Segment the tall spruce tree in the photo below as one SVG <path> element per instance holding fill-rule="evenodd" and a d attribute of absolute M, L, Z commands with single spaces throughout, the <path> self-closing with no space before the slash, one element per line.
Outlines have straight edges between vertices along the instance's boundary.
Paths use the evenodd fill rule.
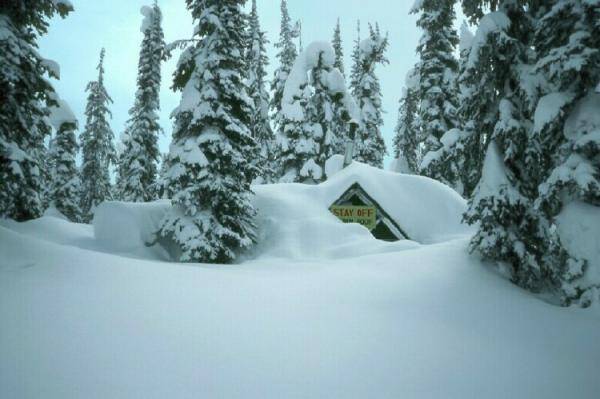
<path fill-rule="evenodd" d="M 141 46 L 138 65 L 137 90 L 134 105 L 129 112 L 130 117 L 125 130 L 119 160 L 117 188 L 117 197 L 123 201 L 136 202 L 147 202 L 157 198 L 157 166 L 159 158 L 158 137 L 161 131 L 158 112 L 160 107 L 161 64 L 165 57 L 165 47 L 164 36 L 161 24 L 162 20 L 162 12 L 156 3 L 151 7 L 142 7 L 144 18 L 141 29 L 144 36 Z"/>
<path fill-rule="evenodd" d="M 266 52 L 266 45 L 268 41 L 265 32 L 261 30 L 257 8 L 256 0 L 252 0 L 252 8 L 249 20 L 249 37 L 246 55 L 248 74 L 247 82 L 250 95 L 254 104 L 254 108 L 250 128 L 252 135 L 260 149 L 260 156 L 253 161 L 256 167 L 261 169 L 260 176 L 262 182 L 271 183 L 275 180 L 276 160 L 275 136 L 271 127 L 269 113 L 269 94 L 266 88 L 266 82 L 268 59 Z"/>
<path fill-rule="evenodd" d="M 73 222 L 79 222 L 81 217 L 80 200 L 80 185 L 79 172 L 76 162 L 78 147 L 75 132 L 79 123 L 66 102 L 59 99 L 56 106 L 51 107 L 50 119 L 56 131 L 55 137 L 51 140 L 50 163 L 51 164 L 48 201 L 62 214 Z"/>
<path fill-rule="evenodd" d="M 534 43 L 537 54 L 535 70 L 543 75 L 545 84 L 543 92 L 536 108 L 532 141 L 530 146 L 532 179 L 541 184 L 536 205 L 544 215 L 544 227 L 552 234 L 556 234 L 556 218 L 570 205 L 583 203 L 600 213 L 600 124 L 591 122 L 600 104 L 600 94 L 594 91 L 600 79 L 600 0 L 550 1 L 535 27 Z M 584 307 L 599 299 L 600 281 L 588 281 L 579 278 L 585 274 L 590 262 L 597 259 L 581 258 L 579 253 L 571 252 L 559 235 L 553 235 L 547 243 L 543 260 L 543 271 L 549 285 L 559 291 L 563 304 L 579 301 Z"/>
<path fill-rule="evenodd" d="M 340 20 L 338 17 L 332 41 L 332 45 L 335 53 L 335 60 L 334 67 L 338 69 L 342 74 L 344 76 L 345 76 L 343 44 L 341 34 Z"/>
<path fill-rule="evenodd" d="M 86 117 L 86 122 L 84 130 L 81 136 L 81 141 L 83 161 L 81 169 L 81 200 L 82 220 L 89 223 L 92 219 L 95 207 L 107 200 L 112 199 L 112 192 L 110 176 L 110 166 L 116 163 L 116 156 L 114 144 L 114 134 L 110 127 L 108 119 L 111 115 L 108 106 L 113 102 L 104 85 L 104 64 L 105 50 L 101 49 L 100 58 L 97 68 L 98 72 L 98 79 L 89 83 L 86 89 L 88 95 L 85 113 Z"/>
<path fill-rule="evenodd" d="M 344 119 L 344 108 L 334 105 L 333 111 L 333 120 L 332 124 L 333 134 L 335 141 L 333 145 L 333 153 L 338 154 L 343 154 L 345 150 L 345 144 L 349 139 L 349 125 Z M 344 60 L 343 45 L 341 35 L 340 20 L 338 18 L 334 32 L 332 43 L 335 56 L 335 61 L 333 67 L 336 68 L 345 78 L 344 65 Z"/>
<path fill-rule="evenodd" d="M 357 145 L 355 159 L 375 167 L 383 168 L 383 160 L 386 153 L 386 146 L 381 131 L 383 124 L 382 95 L 379 80 L 375 72 L 376 65 L 389 63 L 384 54 L 388 46 L 388 38 L 381 35 L 378 25 L 376 28 L 370 27 L 370 37 L 360 42 L 358 50 L 358 61 L 353 89 L 355 90 L 354 94 L 357 104 L 361 111 L 361 123 L 356 133 Z"/>
<path fill-rule="evenodd" d="M 37 51 L 37 39 L 47 32 L 48 20 L 56 14 L 65 17 L 73 8 L 68 1 L 54 0 L 5 0 L 0 3 L 0 29 L 2 36 L 0 43 L 0 216 L 22 221 L 38 217 L 43 213 L 44 171 L 45 149 L 44 140 L 51 133 L 51 128 L 46 119 L 49 106 L 55 105 L 53 88 L 44 75 L 59 78 L 58 66 L 53 62 L 42 58 Z"/>
<path fill-rule="evenodd" d="M 275 44 L 275 48 L 278 50 L 277 57 L 279 64 L 275 71 L 271 84 L 272 97 L 271 98 L 271 108 L 275 130 L 278 137 L 283 135 L 283 128 L 286 123 L 281 113 L 283 94 L 287 79 L 298 54 L 294 41 L 298 34 L 292 23 L 287 6 L 287 0 L 281 0 L 281 20 L 279 41 Z"/>
<path fill-rule="evenodd" d="M 532 85 L 537 81 L 529 76 L 532 59 L 532 24 L 536 9 L 520 2 L 505 0 L 498 5 L 498 10 L 488 13 L 481 19 L 467 64 L 467 72 L 477 83 L 471 95 L 480 97 L 476 109 L 474 126 L 487 128 L 489 145 L 481 179 L 469 204 L 469 209 L 465 218 L 470 224 L 478 224 L 478 230 L 471 243 L 471 248 L 478 251 L 487 259 L 507 263 L 512 269 L 512 279 L 516 284 L 534 291 L 542 289 L 544 284 L 540 254 L 545 238 L 539 236 L 540 226 L 538 215 L 532 207 L 536 189 L 526 162 L 526 154 L 534 100 Z M 465 8 L 469 17 L 476 19 L 480 9 L 472 4 Z"/>
<path fill-rule="evenodd" d="M 352 62 L 349 81 L 351 94 L 356 98 L 358 91 L 358 81 L 361 71 L 360 55 L 361 55 L 360 49 L 361 37 L 361 25 L 360 20 L 357 20 L 357 25 L 356 29 L 357 33 L 354 44 L 351 56 Z"/>
<path fill-rule="evenodd" d="M 398 121 L 395 129 L 394 146 L 394 158 L 406 164 L 406 168 L 405 172 L 417 174 L 419 170 L 418 153 L 419 140 L 418 119 L 418 92 L 415 90 L 418 77 L 418 72 L 414 69 L 407 74 L 406 83 L 403 95 L 400 101 L 398 116 Z"/>
<path fill-rule="evenodd" d="M 253 104 L 247 93 L 247 87 L 244 80 L 246 68 L 243 56 L 245 43 L 247 18 L 242 9 L 246 0 L 187 0 L 186 4 L 197 24 L 194 36 L 181 58 L 174 79 L 174 88 L 182 91 L 181 104 L 172 114 L 175 121 L 173 138 L 168 157 L 168 168 L 165 172 L 166 185 L 173 194 L 173 209 L 166 214 L 157 233 L 159 237 L 173 241 L 178 249 L 174 255 L 181 261 L 192 262 L 228 263 L 234 261 L 240 252 L 252 246 L 256 239 L 255 211 L 251 203 L 251 183 L 259 172 L 249 161 L 257 157 L 258 148 L 249 129 L 252 118 Z"/>
<path fill-rule="evenodd" d="M 419 117 L 424 143 L 424 155 L 421 173 L 432 178 L 446 182 L 450 180 L 445 177 L 444 163 L 430 163 L 428 153 L 438 151 L 442 146 L 441 138 L 444 134 L 457 126 L 456 113 L 456 101 L 455 78 L 458 68 L 458 64 L 454 54 L 455 49 L 458 43 L 458 36 L 454 27 L 455 15 L 454 8 L 455 0 L 423 0 L 416 3 L 411 12 L 420 14 L 416 25 L 424 31 L 416 50 L 421 59 L 418 68 L 420 72 L 419 92 L 420 102 Z"/>

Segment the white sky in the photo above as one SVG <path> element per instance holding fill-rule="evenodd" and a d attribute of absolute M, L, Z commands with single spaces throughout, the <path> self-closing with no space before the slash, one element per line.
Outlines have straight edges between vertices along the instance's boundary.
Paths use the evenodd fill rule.
<path fill-rule="evenodd" d="M 111 106 L 113 117 L 111 124 L 117 138 L 121 133 L 134 99 L 139 48 L 142 38 L 140 30 L 142 18 L 140 11 L 141 6 L 151 4 L 152 0 L 72 0 L 76 10 L 64 20 L 57 18 L 52 21 L 48 34 L 39 41 L 42 56 L 58 61 L 61 66 L 61 81 L 54 83 L 59 95 L 69 103 L 83 126 L 86 95 L 84 91 L 86 83 L 97 78 L 96 68 L 100 47 L 106 47 L 106 86 L 115 103 Z M 385 124 L 383 132 L 390 154 L 392 150 L 393 131 L 396 121 L 398 104 L 406 74 L 416 61 L 415 49 L 420 35 L 414 15 L 408 15 L 413 0 L 287 0 L 291 18 L 302 21 L 304 46 L 315 40 L 331 40 L 337 17 L 341 21 L 347 72 L 351 69 L 350 56 L 356 33 L 356 20 L 361 19 L 364 39 L 368 22 L 379 22 L 382 32 L 389 31 L 390 45 L 388 53 L 389 65 L 377 68 L 382 85 Z M 193 28 L 191 18 L 185 6 L 185 0 L 158 0 L 164 15 L 163 26 L 167 42 L 190 37 Z M 172 125 L 168 115 L 179 103 L 180 94 L 169 89 L 178 54 L 163 66 L 163 87 L 161 93 L 161 123 L 166 134 L 160 140 L 161 152 L 167 152 L 171 137 Z M 276 62 L 273 44 L 278 40 L 280 20 L 280 0 L 257 0 L 262 27 L 271 42 L 268 48 L 271 62 L 270 72 L 275 68 Z"/>

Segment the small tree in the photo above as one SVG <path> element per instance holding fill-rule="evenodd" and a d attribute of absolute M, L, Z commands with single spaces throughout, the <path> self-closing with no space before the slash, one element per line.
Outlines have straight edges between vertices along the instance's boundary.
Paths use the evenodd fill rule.
<path fill-rule="evenodd" d="M 51 162 L 49 196 L 51 203 L 60 213 L 64 215 L 70 220 L 74 222 L 79 222 L 81 217 L 81 211 L 79 203 L 81 186 L 80 187 L 79 171 L 76 164 L 76 158 L 78 150 L 78 146 L 75 133 L 78 122 L 70 108 L 66 102 L 62 100 L 58 100 L 58 105 L 51 108 L 51 112 L 50 116 L 52 123 L 56 130 L 56 135 L 51 142 L 51 149 L 50 154 Z"/>
<path fill-rule="evenodd" d="M 81 137 L 83 160 L 81 172 L 82 184 L 81 201 L 82 217 L 83 221 L 88 222 L 92 220 L 95 207 L 107 200 L 112 200 L 110 176 L 110 166 L 116 162 L 116 157 L 114 143 L 114 134 L 111 129 L 108 120 L 111 115 L 108 107 L 112 100 L 108 94 L 104 85 L 104 63 L 105 50 L 102 49 L 97 69 L 99 74 L 98 80 L 90 82 L 87 87 L 88 97 L 85 113 L 86 117 L 86 124 Z"/>
<path fill-rule="evenodd" d="M 403 96 L 400 101 L 398 120 L 395 131 L 394 146 L 394 155 L 395 159 L 405 161 L 408 169 L 407 172 L 415 174 L 419 172 L 418 151 L 419 141 L 418 118 L 418 94 L 415 89 L 416 79 L 419 73 L 413 69 L 408 74 L 406 80 L 406 85 Z"/>

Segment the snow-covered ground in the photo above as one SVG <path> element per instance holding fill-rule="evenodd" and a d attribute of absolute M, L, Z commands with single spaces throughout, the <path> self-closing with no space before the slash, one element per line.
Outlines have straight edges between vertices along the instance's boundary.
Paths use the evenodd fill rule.
<path fill-rule="evenodd" d="M 0 220 L 0 398 L 377 398 L 598 398 L 600 393 L 600 312 L 596 309 L 561 308 L 549 304 L 512 285 L 492 268 L 467 254 L 468 230 L 451 229 L 454 211 L 459 211 L 462 203 L 442 186 L 433 186 L 421 178 L 384 173 L 375 181 L 364 180 L 360 168 L 349 168 L 322 186 L 282 185 L 256 188 L 260 225 L 271 245 L 261 245 L 252 259 L 233 266 L 170 263 L 153 258 L 152 250 L 115 251 L 114 242 L 97 240 L 92 226 L 76 225 L 51 215 L 24 224 Z M 396 182 L 396 208 L 384 198 L 377 199 L 397 217 L 413 215 L 413 223 L 445 206 L 447 232 L 432 226 L 412 227 L 428 244 L 407 241 L 389 244 L 372 241 L 362 227 L 342 224 L 332 217 L 320 221 L 288 215 L 289 226 L 279 224 L 297 200 L 322 219 L 315 202 L 328 203 L 343 187 L 343 182 L 357 179 L 372 192 Z M 125 207 L 113 204 L 115 235 L 120 221 L 136 216 Z M 422 205 L 434 207 L 420 216 L 410 209 L 413 197 L 401 189 L 423 198 Z M 341 245 L 345 236 L 364 250 Z M 311 257 L 306 252 L 320 241 L 328 244 L 315 249 Z M 153 204 L 151 215 L 165 205 Z"/>

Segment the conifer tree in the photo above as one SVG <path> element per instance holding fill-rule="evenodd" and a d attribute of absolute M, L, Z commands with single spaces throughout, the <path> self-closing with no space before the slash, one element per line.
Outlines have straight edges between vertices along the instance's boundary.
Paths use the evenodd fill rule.
<path fill-rule="evenodd" d="M 490 143 L 481 179 L 469 204 L 469 209 L 465 218 L 471 224 L 478 223 L 478 230 L 471 243 L 471 248 L 478 251 L 487 259 L 507 263 L 512 269 L 512 280 L 520 286 L 535 291 L 542 289 L 544 284 L 540 250 L 543 246 L 545 238 L 539 235 L 540 221 L 533 207 L 536 188 L 530 177 L 526 159 L 529 131 L 532 121 L 532 91 L 523 73 L 530 70 L 532 21 L 536 10 L 519 3 L 507 0 L 500 3 L 498 10 L 487 14 L 481 19 L 474 43 L 470 51 L 467 70 L 477 88 L 471 95 L 480 97 L 474 116 L 474 126 L 486 128 Z M 467 15 L 475 19 L 476 14 Z"/>
<path fill-rule="evenodd" d="M 248 77 L 247 81 L 249 92 L 254 104 L 254 109 L 250 126 L 252 136 L 260 148 L 259 158 L 253 160 L 256 167 L 261 169 L 260 177 L 263 182 L 272 183 L 275 178 L 274 174 L 276 169 L 275 160 L 275 136 L 271 127 L 269 115 L 269 93 L 267 92 L 265 79 L 267 74 L 268 58 L 266 54 L 266 46 L 268 42 L 265 32 L 261 30 L 257 8 L 256 0 L 252 0 L 252 8 L 249 20 L 249 39 L 246 54 Z"/>
<path fill-rule="evenodd" d="M 283 127 L 286 123 L 282 118 L 281 111 L 284 88 L 290 72 L 298 54 L 294 41 L 298 34 L 292 25 L 287 6 L 287 0 L 281 0 L 281 24 L 279 41 L 274 45 L 278 51 L 277 56 L 279 65 L 275 71 L 271 86 L 272 95 L 271 100 L 271 109 L 273 116 L 274 127 L 278 136 L 283 135 Z"/>
<path fill-rule="evenodd" d="M 419 133 L 417 120 L 418 114 L 418 94 L 415 89 L 418 77 L 418 72 L 413 69 L 407 75 L 404 93 L 400 101 L 398 120 L 395 130 L 394 147 L 394 157 L 395 159 L 406 163 L 407 173 L 417 174 L 419 170 L 418 154 L 419 138 Z"/>
<path fill-rule="evenodd" d="M 47 32 L 48 22 L 55 14 L 65 17 L 72 9 L 71 3 L 63 0 L 5 0 L 0 3 L 0 30 L 2 38 L 0 42 L 0 216 L 22 221 L 38 217 L 43 213 L 44 169 L 45 150 L 44 139 L 51 133 L 51 128 L 46 119 L 48 107 L 54 105 L 54 90 L 44 75 L 59 78 L 58 65 L 52 61 L 43 59 L 37 51 L 37 39 Z"/>
<path fill-rule="evenodd" d="M 334 32 L 332 43 L 335 54 L 335 62 L 334 67 L 338 69 L 345 77 L 344 58 L 343 45 L 341 35 L 340 19 L 338 18 Z"/>
<path fill-rule="evenodd" d="M 114 134 L 110 127 L 108 119 L 111 115 L 108 106 L 113 102 L 108 94 L 104 85 L 104 64 L 105 50 L 101 49 L 100 60 L 97 69 L 99 74 L 97 80 L 89 83 L 86 89 L 88 95 L 85 113 L 86 117 L 86 124 L 81 139 L 83 161 L 81 169 L 81 207 L 83 221 L 88 222 L 92 220 L 95 207 L 107 200 L 112 200 L 112 191 L 110 177 L 110 168 L 116 161 L 114 142 Z"/>
<path fill-rule="evenodd" d="M 416 3 L 411 12 L 420 14 L 417 24 L 424 32 L 417 49 L 420 59 L 418 68 L 420 72 L 419 92 L 420 102 L 419 117 L 424 143 L 424 157 L 421 172 L 427 176 L 442 181 L 449 181 L 444 175 L 447 171 L 433 166 L 443 166 L 443 163 L 430 163 L 428 153 L 438 151 L 442 146 L 441 139 L 444 134 L 457 126 L 456 113 L 456 101 L 455 78 L 458 68 L 454 53 L 458 40 L 458 36 L 453 26 L 455 18 L 454 6 L 455 0 L 423 0 Z"/>
<path fill-rule="evenodd" d="M 345 150 L 345 145 L 348 140 L 349 142 L 349 125 L 344 119 L 344 113 L 345 111 L 343 107 L 339 107 L 334 104 L 333 113 L 333 120 L 332 124 L 333 134 L 335 141 L 332 149 L 334 154 L 343 154 Z M 333 67 L 336 68 L 345 78 L 344 65 L 344 60 L 343 47 L 341 35 L 340 20 L 338 18 L 333 37 L 332 44 L 335 56 L 335 61 Z"/>
<path fill-rule="evenodd" d="M 123 135 L 122 150 L 119 156 L 119 169 L 117 187 L 117 196 L 120 200 L 132 202 L 147 202 L 157 198 L 156 188 L 158 159 L 160 155 L 158 145 L 158 136 L 161 131 L 158 112 L 160 108 L 161 63 L 165 56 L 165 45 L 162 27 L 162 12 L 156 3 L 151 7 L 143 7 L 142 12 L 144 19 L 141 30 L 144 36 L 141 46 L 138 65 L 137 90 L 134 105 L 129 112 L 130 117 Z"/>
<path fill-rule="evenodd" d="M 532 179 L 541 184 L 536 205 L 544 215 L 544 227 L 552 234 L 558 232 L 550 227 L 556 224 L 556 219 L 567 206 L 576 203 L 584 203 L 600 210 L 600 124 L 590 123 L 600 104 L 600 94 L 594 90 L 600 79 L 600 21 L 600 0 L 551 1 L 536 25 L 534 40 L 537 56 L 536 70 L 544 76 L 545 88 L 536 108 L 533 133 L 530 147 Z M 600 285 L 600 281 L 587 281 L 579 278 L 584 275 L 590 259 L 581 258 L 579 253 L 569 252 L 560 236 L 552 236 L 545 248 L 543 262 L 543 271 L 549 285 L 558 290 L 564 304 L 579 300 L 584 307 L 600 299 L 597 294 Z"/>
<path fill-rule="evenodd" d="M 161 221 L 157 236 L 175 242 L 177 249 L 173 255 L 181 261 L 197 262 L 228 263 L 234 261 L 240 252 L 252 246 L 256 239 L 255 211 L 251 203 L 251 183 L 259 172 L 249 161 L 257 157 L 258 148 L 249 129 L 252 118 L 253 105 L 248 95 L 245 80 L 246 66 L 243 58 L 245 42 L 247 17 L 243 12 L 244 0 L 187 0 L 186 4 L 197 24 L 193 40 L 188 41 L 188 46 L 181 58 L 174 79 L 174 88 L 182 91 L 182 99 L 179 107 L 173 111 L 174 125 L 173 139 L 169 153 L 165 180 L 172 197 L 173 207 Z"/>
<path fill-rule="evenodd" d="M 314 183 L 323 181 L 325 177 L 324 170 L 325 162 L 335 153 L 337 140 L 335 135 L 333 110 L 339 110 L 342 121 L 346 125 L 352 118 L 357 119 L 361 118 L 350 95 L 346 89 L 344 79 L 339 70 L 334 67 L 335 58 L 334 51 L 329 43 L 313 42 L 297 59 L 285 88 L 282 106 L 282 114 L 287 122 L 284 126 L 284 135 L 280 138 L 281 146 L 281 162 L 283 173 L 282 182 L 295 182 Z"/>
<path fill-rule="evenodd" d="M 353 50 L 351 55 L 352 63 L 349 82 L 352 95 L 356 98 L 358 93 L 358 82 L 361 72 L 360 53 L 361 33 L 361 27 L 360 20 L 357 20 L 357 34 L 356 38 L 354 42 Z"/>
<path fill-rule="evenodd" d="M 356 134 L 357 145 L 355 159 L 375 167 L 383 168 L 383 160 L 386 153 L 386 146 L 381 131 L 383 123 L 382 112 L 382 97 L 380 84 L 375 72 L 376 65 L 389 63 L 384 54 L 388 46 L 388 38 L 381 36 L 378 25 L 375 29 L 370 26 L 370 38 L 360 42 L 358 50 L 358 64 L 355 79 L 354 94 L 357 104 L 361 111 L 361 124 Z"/>
<path fill-rule="evenodd" d="M 49 199 L 50 203 L 62 214 L 68 218 L 71 222 L 80 222 L 81 212 L 79 203 L 80 199 L 80 186 L 79 171 L 76 164 L 76 158 L 78 150 L 78 146 L 75 133 L 78 122 L 67 103 L 62 100 L 58 100 L 57 106 L 51 108 L 50 118 L 56 130 L 56 134 L 51 142 L 50 161 L 51 168 L 50 170 Z"/>

